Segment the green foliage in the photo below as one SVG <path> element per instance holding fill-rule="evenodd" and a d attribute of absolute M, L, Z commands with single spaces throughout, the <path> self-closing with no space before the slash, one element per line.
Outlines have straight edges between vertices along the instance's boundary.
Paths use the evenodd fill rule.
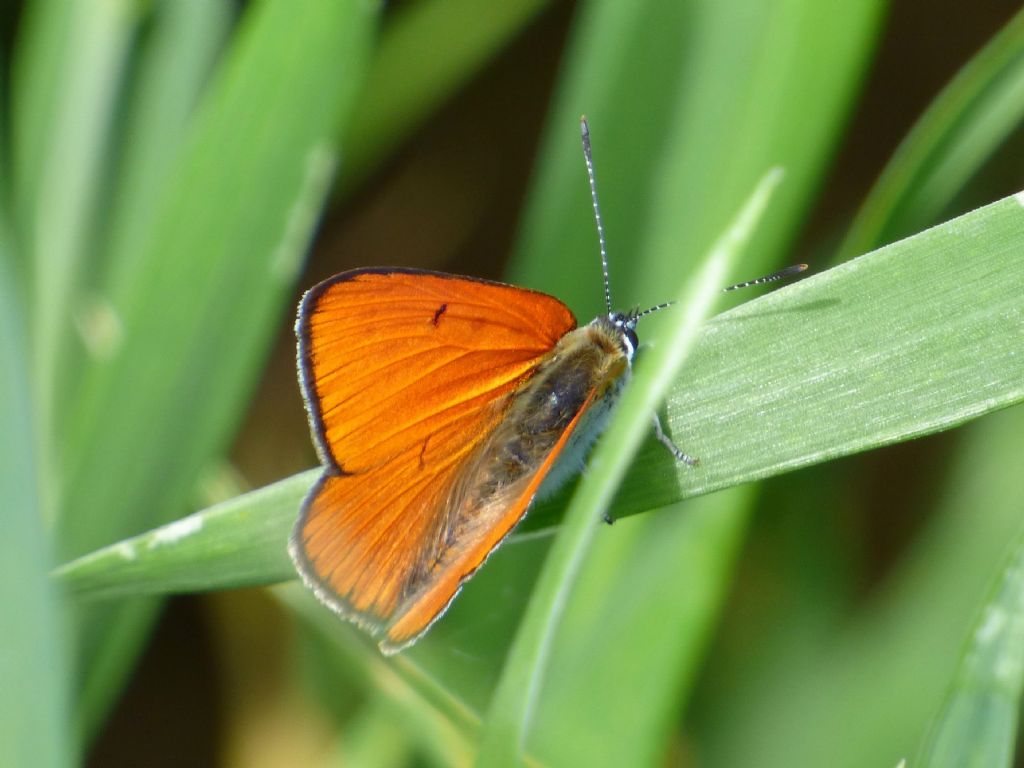
<path fill-rule="evenodd" d="M 596 243 L 576 129 L 581 112 L 590 118 L 617 306 L 652 305 L 694 285 L 681 307 L 644 320 L 636 381 L 580 484 L 540 504 L 420 644 L 390 660 L 294 584 L 272 591 L 300 631 L 305 677 L 341 733 L 337 759 L 367 763 L 663 765 L 667 750 L 696 750 L 705 765 L 896 765 L 1011 764 L 1021 687 L 1020 543 L 1019 475 L 1024 325 L 1024 203 L 1012 196 L 932 227 L 1020 124 L 1024 15 L 1018 14 L 951 82 L 908 135 L 834 253 L 843 263 L 702 322 L 716 287 L 784 264 L 823 180 L 880 33 L 882 2 L 771 4 L 592 0 L 576 9 L 510 272 L 514 281 L 560 295 L 585 318 L 602 309 Z M 261 0 L 238 9 L 226 0 L 78 3 L 47 0 L 27 6 L 11 59 L 0 189 L 0 492 L 12 514 L 0 547 L 0 608 L 19 619 L 0 644 L 0 762 L 69 765 L 100 728 L 144 644 L 160 595 L 275 583 L 293 578 L 284 543 L 315 469 L 193 513 L 201 480 L 223 458 L 299 278 L 300 260 L 332 188 L 358 196 L 359 182 L 546 5 L 539 0 L 515 0 L 490 13 L 477 4 L 436 0 L 400 7 L 376 36 L 377 8 L 360 0 Z M 858 502 L 852 463 L 832 461 L 969 423 L 918 491 L 927 522 L 868 599 L 854 600 L 858 537 L 829 527 Z M 744 251 L 742 266 L 704 260 L 766 170 L 778 165 L 787 172 Z M 663 398 L 662 421 L 700 466 L 679 466 L 651 438 L 647 412 Z M 762 536 L 784 540 L 781 571 L 763 570 L 756 553 Z M 608 529 L 595 523 L 605 508 L 620 521 Z M 815 466 L 760 487 L 753 481 Z"/>
<path fill-rule="evenodd" d="M 1024 116 L 1024 12 L 1018 12 L 999 34 L 961 70 L 929 107 L 900 146 L 859 212 L 836 258 L 852 258 L 875 244 L 911 234 L 931 223 L 1001 144 L 1011 136 Z"/>
<path fill-rule="evenodd" d="M 53 547 L 65 559 L 179 515 L 192 500 L 202 471 L 223 452 L 234 431 L 293 283 L 334 167 L 334 137 L 361 80 L 374 16 L 363 3 L 307 2 L 299 13 L 293 3 L 258 2 L 245 14 L 212 72 L 210 66 L 229 11 L 225 3 L 189 2 L 153 13 L 154 34 L 142 42 L 139 86 L 118 102 L 131 42 L 144 15 L 137 2 L 88 4 L 47 2 L 31 5 L 15 63 L 12 134 L 15 261 L 29 277 L 34 391 L 37 397 L 42 497 L 55 522 Z M 98 724 L 127 670 L 153 610 L 142 603 L 80 611 L 78 617 L 78 715 L 86 735 Z M 102 207 L 96 191 L 111 187 L 110 204 Z M 129 148 L 120 156 L 117 135 Z M 128 116 L 120 134 L 121 109 Z"/>
<path fill-rule="evenodd" d="M 0 560 L 5 568 L 0 584 L 0 606 L 10 616 L 0 646 L 0 680 L 4 680 L 0 704 L 0 743 L 4 743 L 3 765 L 38 765 L 46 768 L 71 765 L 72 746 L 68 715 L 69 683 L 63 638 L 63 604 L 46 571 L 52 555 L 45 534 L 45 522 L 37 478 L 38 462 L 34 417 L 36 413 L 28 381 L 28 350 L 26 346 L 21 301 L 6 240 L 0 238 L 0 423 L 4 424 L 5 438 L 0 441 L 0 485 L 6 501 L 5 534 L 0 537 Z"/>
<path fill-rule="evenodd" d="M 563 525 L 543 569 L 506 660 L 488 712 L 479 758 L 480 764 L 515 766 L 521 762 L 522 750 L 543 679 L 549 665 L 555 633 L 595 535 L 600 517 L 610 509 L 614 494 L 649 428 L 647 418 L 655 409 L 698 340 L 702 322 L 710 314 L 725 276 L 752 234 L 782 174 L 777 169 L 765 175 L 741 211 L 709 253 L 702 269 L 677 299 L 683 308 L 656 339 L 656 348 L 637 364 L 636 379 L 625 394 L 604 440 L 589 459 L 590 470 L 568 508 Z"/>
<path fill-rule="evenodd" d="M 931 737 L 923 746 L 920 764 L 926 766 L 1013 766 L 1013 752 L 1019 715 L 1019 702 L 1024 676 L 1024 547 L 1018 542 L 1005 568 L 995 593 L 984 607 L 965 650 L 947 702 L 937 720 Z"/>

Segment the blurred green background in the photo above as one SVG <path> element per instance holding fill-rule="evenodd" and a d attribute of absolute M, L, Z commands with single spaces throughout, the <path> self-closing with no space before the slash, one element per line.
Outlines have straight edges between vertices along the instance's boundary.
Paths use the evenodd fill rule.
<path fill-rule="evenodd" d="M 473 764 L 486 738 L 485 764 L 754 766 L 1013 765 L 1024 654 L 1023 473 L 1024 394 L 1024 217 L 1011 202 L 860 263 L 875 293 L 899 295 L 920 338 L 940 327 L 940 351 L 908 350 L 900 375 L 921 388 L 889 390 L 884 366 L 847 400 L 801 404 L 798 397 L 762 405 L 757 350 L 769 349 L 795 385 L 814 368 L 785 324 L 828 338 L 831 326 L 860 326 L 884 346 L 902 314 L 896 300 L 873 312 L 814 292 L 845 279 L 829 268 L 1024 189 L 1024 14 L 1010 3 L 776 0 L 406 1 L 383 5 L 365 0 L 33 0 L 0 9 L 0 520 L 0 766 L 437 766 Z M 507 280 L 557 294 L 585 321 L 602 308 L 596 241 L 577 130 L 580 113 L 590 119 L 617 306 L 648 306 L 674 296 L 770 166 L 787 172 L 735 270 L 735 281 L 805 260 L 823 279 L 791 291 L 835 312 L 787 318 L 792 298 L 734 348 L 708 341 L 669 396 L 666 417 L 678 441 L 724 479 L 704 485 L 645 445 L 614 508 L 633 515 L 599 531 L 573 586 L 527 719 L 490 700 L 496 685 L 529 687 L 519 668 L 502 665 L 571 489 L 537 511 L 531 530 L 496 553 L 427 639 L 390 661 L 293 584 L 191 594 L 216 587 L 270 584 L 287 576 L 283 537 L 316 461 L 295 379 L 293 314 L 303 289 L 352 266 L 405 265 Z M 747 440 L 714 439 L 717 406 L 747 413 Z M 837 342 L 825 349 L 836 372 L 872 356 Z M 894 422 L 886 429 L 850 406 L 872 395 Z M 991 375 L 946 401 L 939 379 L 968 382 L 970 371 Z M 51 578 L 52 568 L 111 545 L 103 555 Z M 209 507 L 203 516 L 131 542 L 124 540 Z M 785 452 L 811 434 L 825 440 L 817 454 Z M 785 434 L 767 432 L 774 406 Z"/>

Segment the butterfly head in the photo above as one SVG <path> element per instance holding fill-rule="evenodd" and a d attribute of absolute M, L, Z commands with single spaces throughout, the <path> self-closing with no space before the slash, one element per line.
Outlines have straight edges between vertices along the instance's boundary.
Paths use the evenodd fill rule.
<path fill-rule="evenodd" d="M 636 329 L 639 320 L 644 317 L 655 312 L 672 306 L 674 302 L 666 302 L 644 310 L 632 309 L 626 312 L 611 311 L 595 320 L 595 323 L 600 322 L 609 333 L 617 339 L 620 346 L 627 359 L 631 364 L 639 345 Z"/>
<path fill-rule="evenodd" d="M 612 312 L 602 318 L 611 328 L 628 360 L 631 362 L 639 345 L 638 337 L 636 331 L 636 326 L 641 313 L 635 310 L 627 312 Z"/>

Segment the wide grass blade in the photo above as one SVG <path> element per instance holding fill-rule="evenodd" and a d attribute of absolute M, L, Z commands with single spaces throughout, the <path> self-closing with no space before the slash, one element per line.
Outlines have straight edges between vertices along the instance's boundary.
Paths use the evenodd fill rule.
<path fill-rule="evenodd" d="M 233 588 L 288 580 L 296 576 L 287 552 L 288 535 L 297 515 L 298 504 L 319 476 L 321 470 L 312 470 L 238 497 L 84 556 L 61 567 L 54 574 L 71 594 L 89 598 L 109 598 Z"/>
<path fill-rule="evenodd" d="M 1015 286 L 1024 278 L 1024 265 L 1017 256 L 1024 248 L 1024 208 L 1012 197 L 716 316 L 704 327 L 690 359 L 668 394 L 670 424 L 676 439 L 701 459 L 699 468 L 678 468 L 661 445 L 649 440 L 626 477 L 611 513 L 621 516 L 658 508 L 691 496 L 943 429 L 1024 400 L 1024 364 L 1016 348 L 1024 323 Z M 304 473 L 202 514 L 218 517 L 220 543 L 201 543 L 206 524 L 193 536 L 160 552 L 160 563 L 131 594 L 177 588 L 173 571 L 184 572 L 190 561 L 207 563 L 190 578 L 220 587 L 253 583 L 261 560 L 266 584 L 292 575 L 280 553 L 314 473 Z M 70 588 L 84 592 L 123 589 L 119 582 L 141 580 L 149 548 L 130 541 L 138 556 L 130 565 L 117 552 L 121 544 L 64 568 L 62 574 Z M 542 503 L 526 521 L 527 527 L 553 524 L 557 502 Z M 249 543 L 248 509 L 256 498 L 267 527 Z M 216 545 L 247 553 L 236 562 L 206 556 Z"/>
<path fill-rule="evenodd" d="M 754 479 L 853 452 L 943 430 L 1024 399 L 1024 364 L 1018 349 L 1024 322 L 1017 286 L 1024 277 L 1024 262 L 1019 257 L 1024 231 L 1024 206 L 1016 196 L 991 205 L 738 308 L 713 320 L 704 333 L 717 343 L 699 349 L 669 396 L 668 409 L 674 435 L 705 462 L 702 472 L 678 472 L 678 481 L 686 496 L 733 485 L 739 477 Z M 739 330 L 747 324 L 757 325 L 752 333 Z"/>

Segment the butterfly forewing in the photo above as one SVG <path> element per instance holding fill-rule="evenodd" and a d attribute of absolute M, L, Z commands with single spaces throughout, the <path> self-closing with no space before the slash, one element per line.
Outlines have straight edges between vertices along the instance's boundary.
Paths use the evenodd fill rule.
<path fill-rule="evenodd" d="M 460 417 L 476 413 L 515 387 L 575 323 L 572 313 L 556 299 L 540 293 L 488 282 L 433 273 L 391 270 L 358 270 L 341 274 L 313 288 L 301 303 L 298 328 L 303 387 L 314 424 L 315 438 L 322 454 L 343 471 L 354 472 L 390 460 L 402 449 L 427 442 L 440 428 Z"/>
<path fill-rule="evenodd" d="M 304 579 L 336 610 L 374 630 L 401 623 L 402 636 L 416 637 L 449 602 L 462 578 L 472 572 L 521 516 L 533 493 L 505 530 L 462 531 L 457 542 L 450 526 L 454 498 L 465 502 L 466 488 L 458 483 L 502 420 L 510 398 L 576 321 L 560 301 L 546 295 L 495 283 L 411 270 L 358 270 L 340 275 L 313 288 L 302 301 L 297 327 L 302 384 L 317 447 L 328 468 L 305 501 L 291 549 Z"/>

